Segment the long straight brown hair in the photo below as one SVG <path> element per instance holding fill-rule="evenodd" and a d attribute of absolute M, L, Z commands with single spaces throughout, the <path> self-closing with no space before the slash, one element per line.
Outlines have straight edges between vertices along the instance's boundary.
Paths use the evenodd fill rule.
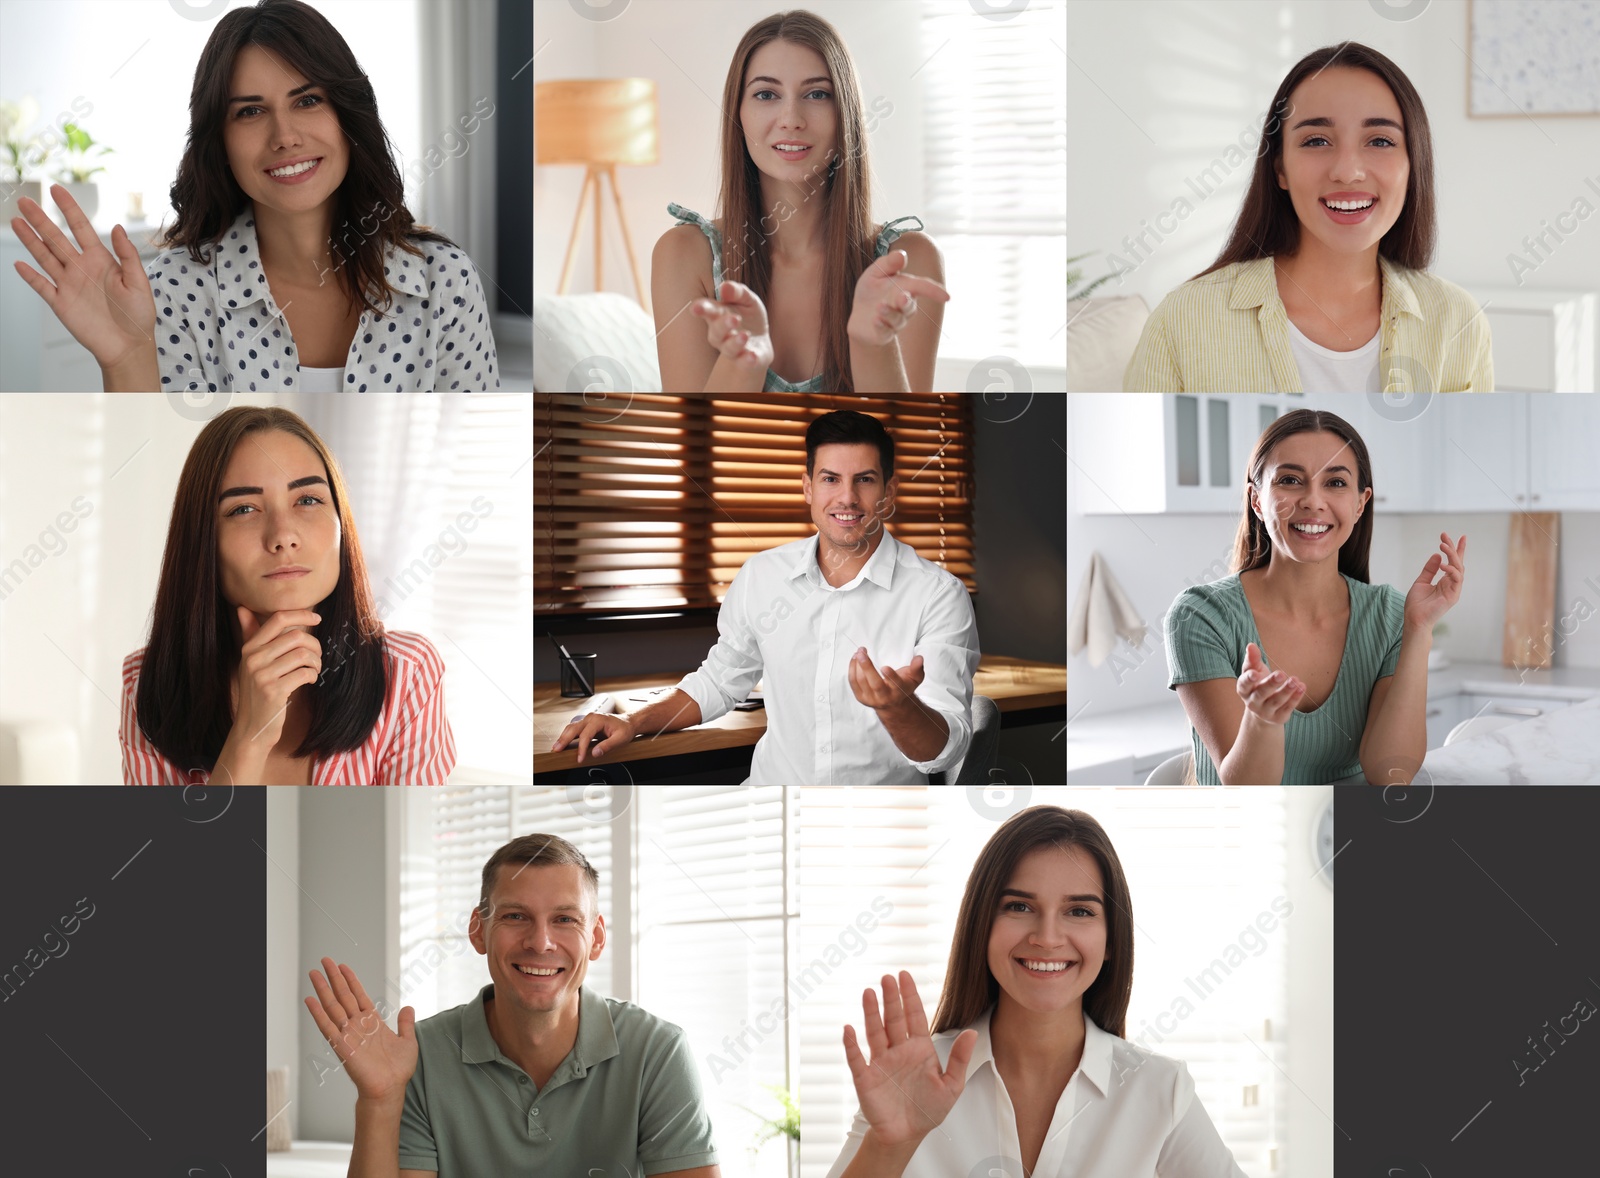
<path fill-rule="evenodd" d="M 961 905 L 942 992 L 931 1027 L 933 1033 L 966 1028 L 998 1000 L 999 985 L 988 965 L 988 940 L 999 909 L 1000 892 L 1010 883 L 1021 859 L 1038 847 L 1080 848 L 1098 863 L 1104 886 L 1108 950 L 1100 972 L 1083 995 L 1084 1012 L 1105 1032 L 1125 1038 L 1126 1011 L 1131 997 L 1134 949 L 1131 895 L 1121 863 L 1105 830 L 1088 813 L 1042 804 L 1018 812 L 1001 825 L 982 850 L 970 874 Z"/>
<path fill-rule="evenodd" d="M 314 430 L 297 414 L 273 407 L 238 407 L 224 411 L 208 423 L 194 442 L 179 478 L 159 580 L 150 635 L 138 680 L 135 715 L 142 732 L 163 756 L 183 768 L 211 771 L 232 727 L 232 681 L 240 659 L 240 644 L 233 631 L 234 608 L 221 594 L 216 509 L 223 474 L 239 441 L 256 431 L 279 430 L 305 441 L 323 462 L 341 529 L 339 581 L 331 594 L 313 607 L 323 620 L 311 631 L 323 647 L 323 676 L 306 689 L 312 722 L 295 756 L 327 755 L 360 747 L 369 736 L 381 710 L 387 687 L 382 625 L 374 603 L 346 487 L 338 462 Z"/>
<path fill-rule="evenodd" d="M 414 242 L 429 241 L 458 247 L 447 238 L 415 222 L 405 203 L 402 179 L 376 105 L 374 89 L 343 37 L 320 12 L 300 0 L 261 0 L 253 7 L 232 10 L 219 19 L 201 54 L 190 94 L 188 140 L 169 197 L 177 218 L 162 242 L 167 247 L 187 247 L 194 262 L 210 265 L 210 252 L 250 201 L 232 173 L 222 137 L 235 58 L 247 45 L 259 45 L 323 88 L 349 143 L 349 167 L 337 191 L 330 248 L 345 292 L 354 304 L 379 316 L 392 305 L 395 292 L 385 276 L 385 249 L 391 245 L 420 257 L 426 254 Z"/>
<path fill-rule="evenodd" d="M 823 200 L 825 227 L 821 349 L 824 391 L 854 393 L 847 326 L 858 278 L 875 259 L 867 134 L 860 88 L 853 62 L 838 31 L 827 21 L 807 11 L 795 10 L 771 15 L 749 28 L 734 52 L 724 87 L 719 208 L 722 224 L 724 278 L 747 286 L 767 303 L 771 277 L 769 234 L 765 228 L 772 213 L 762 207 L 760 172 L 747 150 L 740 114 L 744 84 L 751 56 L 767 42 L 781 39 L 811 48 L 822 57 L 833 84 L 839 143 L 827 159 L 814 166 L 807 182 L 807 198 Z"/>
<path fill-rule="evenodd" d="M 1248 571 L 1270 565 L 1272 546 L 1266 524 L 1250 508 L 1250 490 L 1253 485 L 1258 496 L 1264 499 L 1263 486 L 1267 461 L 1275 447 L 1287 437 L 1302 432 L 1332 431 L 1347 442 L 1356 460 L 1357 497 L 1373 486 L 1371 461 L 1363 439 L 1346 420 L 1327 410 L 1298 409 L 1280 416 L 1261 434 L 1252 452 L 1243 493 L 1243 515 L 1237 531 L 1231 561 L 1233 572 Z M 1370 583 L 1369 562 L 1373 523 L 1372 504 L 1370 500 L 1339 552 L 1338 567 L 1340 572 L 1360 582 Z"/>
<path fill-rule="evenodd" d="M 1374 49 L 1352 41 L 1319 48 L 1301 59 L 1284 78 L 1268 109 L 1254 171 L 1240 213 L 1218 259 L 1194 278 L 1199 278 L 1232 264 L 1267 257 L 1295 255 L 1299 249 L 1301 226 L 1288 192 L 1277 185 L 1276 166 L 1283 154 L 1283 128 L 1292 116 L 1288 100 L 1297 86 L 1308 77 L 1333 66 L 1366 69 L 1386 82 L 1400 108 L 1410 168 L 1404 205 L 1397 221 L 1379 241 L 1379 255 L 1412 270 L 1425 270 L 1433 256 L 1436 239 L 1436 212 L 1433 150 L 1430 127 L 1423 102 L 1407 76 L 1393 61 Z"/>

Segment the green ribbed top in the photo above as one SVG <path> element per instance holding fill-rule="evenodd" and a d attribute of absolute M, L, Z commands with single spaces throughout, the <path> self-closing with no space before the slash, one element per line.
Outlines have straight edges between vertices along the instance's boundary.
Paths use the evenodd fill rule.
<path fill-rule="evenodd" d="M 1341 573 L 1349 589 L 1351 612 L 1344 651 L 1333 692 L 1316 711 L 1292 713 L 1286 724 L 1283 784 L 1323 784 L 1362 773 L 1358 756 L 1372 691 L 1378 680 L 1394 674 L 1401 648 L 1405 598 L 1394 586 L 1368 584 Z M 1273 654 L 1263 644 L 1237 573 L 1217 581 L 1183 590 L 1163 618 L 1169 669 L 1169 686 L 1212 679 L 1237 680 L 1250 642 L 1256 642 L 1270 668 Z M 1218 772 L 1197 732 L 1190 727 L 1197 783 L 1219 784 Z"/>

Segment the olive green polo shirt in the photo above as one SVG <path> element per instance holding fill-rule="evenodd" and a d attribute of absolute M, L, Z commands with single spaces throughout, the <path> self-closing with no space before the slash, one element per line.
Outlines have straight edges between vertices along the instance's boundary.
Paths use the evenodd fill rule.
<path fill-rule="evenodd" d="M 399 1142 L 399 1168 L 435 1171 L 443 1178 L 471 1178 L 602 1173 L 657 1175 L 718 1164 L 698 1073 L 682 1030 L 629 1003 L 601 997 L 585 987 L 580 989 L 578 1031 L 574 1046 L 540 1091 L 528 1075 L 500 1051 L 490 1032 L 484 1003 L 494 995 L 492 983 L 470 1002 L 417 1023 L 418 1067 L 407 1086 Z"/>

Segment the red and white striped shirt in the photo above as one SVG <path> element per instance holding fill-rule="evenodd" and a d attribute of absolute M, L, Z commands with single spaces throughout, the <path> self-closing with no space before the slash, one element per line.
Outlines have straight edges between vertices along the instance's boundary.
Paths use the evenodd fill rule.
<path fill-rule="evenodd" d="M 456 763 L 455 745 L 444 702 L 444 662 L 431 642 L 420 634 L 389 629 L 384 635 L 387 693 L 371 733 L 361 747 L 312 761 L 312 785 L 444 785 Z M 124 782 L 128 785 L 168 785 L 209 784 L 208 774 L 197 768 L 186 773 L 151 745 L 137 724 L 136 711 L 138 678 L 145 651 L 144 647 L 124 659 L 120 733 Z"/>

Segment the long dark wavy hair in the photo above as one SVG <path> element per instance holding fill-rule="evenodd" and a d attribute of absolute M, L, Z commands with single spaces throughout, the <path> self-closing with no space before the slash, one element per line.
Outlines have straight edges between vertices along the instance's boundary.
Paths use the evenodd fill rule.
<path fill-rule="evenodd" d="M 217 503 L 223 474 L 239 441 L 258 431 L 279 430 L 303 440 L 322 459 L 341 530 L 339 581 L 331 594 L 313 607 L 323 620 L 311 631 L 322 645 L 324 673 L 317 683 L 306 686 L 312 722 L 294 757 L 325 756 L 361 747 L 378 719 L 387 689 L 382 624 L 375 606 L 343 476 L 338 463 L 316 432 L 296 414 L 279 408 L 239 407 L 224 411 L 205 426 L 191 448 L 178 481 L 147 644 L 137 686 L 136 711 L 139 728 L 162 755 L 182 768 L 212 770 L 232 727 L 233 679 L 240 660 L 240 643 L 233 631 L 234 607 L 222 596 L 217 537 Z"/>
<path fill-rule="evenodd" d="M 999 907 L 999 899 L 1021 860 L 1037 847 L 1080 848 L 1097 862 L 1103 880 L 1107 927 L 1106 956 L 1100 971 L 1083 996 L 1084 1011 L 1102 1030 L 1125 1039 L 1126 1012 L 1131 996 L 1134 956 L 1131 894 L 1118 856 L 1104 829 L 1088 813 L 1042 804 L 1021 811 L 1003 823 L 982 850 L 970 874 L 960 908 L 944 984 L 931 1027 L 933 1033 L 965 1028 L 996 1002 L 1000 987 L 988 965 L 988 941 Z"/>
<path fill-rule="evenodd" d="M 223 136 L 230 84 L 237 54 L 249 44 L 263 47 L 324 89 L 349 142 L 349 168 L 337 191 L 330 250 L 350 301 L 380 317 L 392 304 L 395 292 L 384 274 L 385 251 L 390 245 L 420 257 L 426 253 L 414 243 L 425 240 L 458 247 L 447 238 L 415 222 L 404 202 L 403 181 L 377 108 L 373 87 L 343 37 L 323 15 L 301 0 L 261 0 L 253 7 L 233 10 L 219 19 L 199 59 L 189 101 L 190 123 L 186 147 L 169 197 L 177 218 L 162 242 L 166 247 L 187 247 L 194 261 L 209 266 L 209 249 L 217 244 L 249 201 L 229 166 Z"/>
<path fill-rule="evenodd" d="M 1264 499 L 1264 484 L 1266 463 L 1273 449 L 1285 438 L 1300 432 L 1332 431 L 1347 442 L 1356 461 L 1356 493 L 1358 498 L 1373 485 L 1370 456 L 1361 435 L 1346 421 L 1330 411 L 1298 409 L 1277 418 L 1258 438 L 1249 463 L 1246 485 L 1243 490 L 1243 515 L 1237 531 L 1231 561 L 1233 573 L 1252 570 L 1270 565 L 1272 545 L 1266 524 L 1251 510 L 1250 491 L 1254 486 L 1258 497 Z M 1373 524 L 1373 512 L 1370 499 L 1339 552 L 1338 567 L 1340 572 L 1360 582 L 1370 583 L 1369 561 Z"/>
<path fill-rule="evenodd" d="M 772 271 L 758 167 L 750 156 L 740 115 L 743 89 L 751 57 L 766 43 L 780 39 L 808 47 L 821 56 L 832 81 L 839 142 L 828 159 L 817 164 L 806 184 L 823 201 L 825 252 L 823 268 L 821 361 L 826 391 L 854 393 L 847 328 L 857 280 L 875 258 L 867 132 L 860 87 L 853 61 L 838 31 L 823 18 L 803 10 L 776 13 L 756 23 L 745 34 L 733 54 L 724 87 L 722 127 L 720 209 L 722 224 L 724 278 L 747 285 L 767 305 Z"/>
<path fill-rule="evenodd" d="M 1410 169 L 1403 208 L 1398 219 L 1379 241 L 1379 255 L 1412 270 L 1427 269 L 1436 245 L 1436 211 L 1433 149 L 1430 127 L 1423 101 L 1405 73 L 1384 54 L 1354 41 L 1316 49 L 1299 61 L 1283 79 L 1270 105 L 1249 188 L 1230 235 L 1216 261 L 1194 277 L 1199 278 L 1234 263 L 1297 253 L 1302 228 L 1288 192 L 1279 186 L 1275 169 L 1282 156 L 1285 125 L 1293 116 L 1288 100 L 1299 83 L 1330 66 L 1361 68 L 1375 74 L 1387 84 L 1400 108 Z"/>

